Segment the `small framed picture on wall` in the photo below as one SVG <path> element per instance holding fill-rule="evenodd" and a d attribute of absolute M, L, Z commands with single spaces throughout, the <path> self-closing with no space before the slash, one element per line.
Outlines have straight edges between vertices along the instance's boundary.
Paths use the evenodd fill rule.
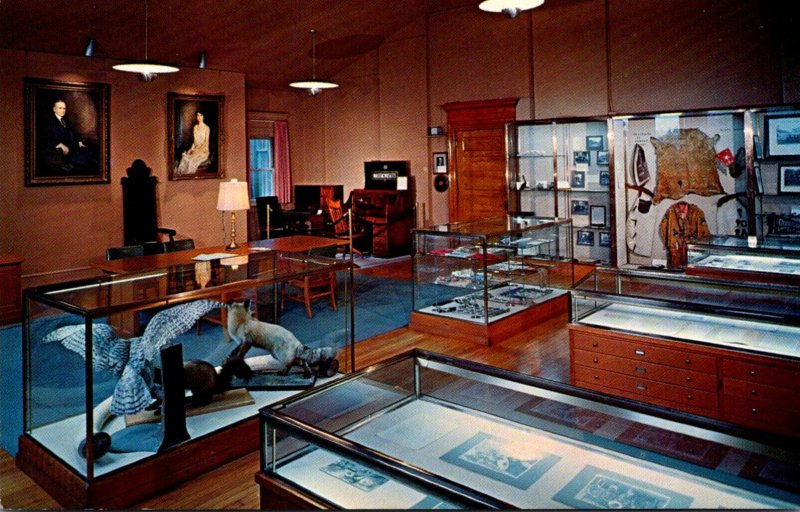
<path fill-rule="evenodd" d="M 599 241 L 598 245 L 601 247 L 611 247 L 611 233 L 608 231 L 603 231 L 599 232 Z"/>
<path fill-rule="evenodd" d="M 586 186 L 586 173 L 583 171 L 573 171 L 571 179 L 571 188 L 576 189 L 584 189 Z"/>
<path fill-rule="evenodd" d="M 588 165 L 591 163 L 590 159 L 590 155 L 589 151 L 584 151 L 573 151 L 573 161 L 574 165 L 578 165 L 583 164 Z"/>
<path fill-rule="evenodd" d="M 583 246 L 594 246 L 594 232 L 586 230 L 578 230 L 576 236 L 576 244 Z"/>
<path fill-rule="evenodd" d="M 606 210 L 605 206 L 599 205 L 590 205 L 590 225 L 595 226 L 606 226 Z"/>
<path fill-rule="evenodd" d="M 572 200 L 571 204 L 572 208 L 572 215 L 589 215 L 589 204 L 587 200 Z"/>
<path fill-rule="evenodd" d="M 609 164 L 609 151 L 598 151 L 597 154 L 597 165 L 600 166 L 608 166 Z"/>
<path fill-rule="evenodd" d="M 447 166 L 447 152 L 434 152 L 432 156 L 433 156 L 433 174 L 447 174 L 448 171 Z"/>
<path fill-rule="evenodd" d="M 778 194 L 800 194 L 800 166 L 792 165 L 780 165 L 778 175 Z"/>
<path fill-rule="evenodd" d="M 795 157 L 800 156 L 800 115 L 794 114 L 787 114 L 785 115 L 765 116 L 764 121 L 764 128 L 766 157 L 774 159 L 788 157 Z"/>
<path fill-rule="evenodd" d="M 586 149 L 590 151 L 599 151 L 604 149 L 604 138 L 601 134 L 596 136 L 586 136 Z"/>

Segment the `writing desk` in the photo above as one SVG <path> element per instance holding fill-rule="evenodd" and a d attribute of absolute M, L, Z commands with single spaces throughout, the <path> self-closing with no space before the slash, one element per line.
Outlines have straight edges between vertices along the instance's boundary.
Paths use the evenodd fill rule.
<path fill-rule="evenodd" d="M 279 238 L 242 243 L 238 249 L 229 250 L 222 246 L 199 248 L 149 255 L 110 260 L 100 260 L 93 262 L 91 266 L 112 274 L 136 272 L 141 272 L 180 265 L 188 264 L 197 262 L 193 258 L 201 254 L 224 253 L 243 255 L 255 253 L 268 249 L 287 252 L 304 253 L 312 249 L 334 246 L 348 245 L 348 240 L 306 235 L 294 235 Z"/>

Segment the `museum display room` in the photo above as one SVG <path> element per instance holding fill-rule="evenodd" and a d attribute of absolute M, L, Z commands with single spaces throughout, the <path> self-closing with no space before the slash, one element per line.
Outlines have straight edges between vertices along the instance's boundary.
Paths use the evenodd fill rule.
<path fill-rule="evenodd" d="M 6 508 L 257 509 L 560 509 L 565 508 L 800 509 L 800 219 L 800 3 L 750 0 L 551 0 L 504 5 L 498 0 L 357 0 L 194 5 L 180 0 L 133 0 L 107 5 L 77 0 L 68 7 L 11 0 L 0 2 L 0 104 L 3 189 L 0 211 L 0 501 Z M 164 67 L 129 74 L 141 56 Z M 290 86 L 309 77 L 326 88 Z M 58 30 L 36 20 L 57 18 Z"/>

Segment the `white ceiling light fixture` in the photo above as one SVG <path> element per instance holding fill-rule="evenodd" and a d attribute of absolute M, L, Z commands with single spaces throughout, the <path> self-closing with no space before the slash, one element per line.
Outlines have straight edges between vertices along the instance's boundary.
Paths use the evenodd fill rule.
<path fill-rule="evenodd" d="M 515 18 L 521 10 L 522 11 L 532 9 L 541 6 L 544 2 L 544 0 L 484 0 L 479 5 L 479 9 L 489 12 L 502 13 L 506 15 L 510 18 Z"/>
<path fill-rule="evenodd" d="M 144 48 L 144 60 L 114 65 L 112 69 L 125 72 L 137 73 L 140 79 L 146 82 L 154 80 L 158 74 L 167 73 L 173 73 L 179 71 L 177 67 L 150 61 L 148 58 L 148 1 L 144 0 L 145 19 Z"/>
<path fill-rule="evenodd" d="M 328 89 L 337 88 L 339 85 L 333 82 L 316 79 L 315 69 L 316 51 L 316 30 L 312 29 L 310 31 L 312 38 L 312 77 L 310 80 L 296 81 L 289 84 L 292 87 L 296 88 L 307 89 L 310 96 L 316 96 L 324 89 Z"/>

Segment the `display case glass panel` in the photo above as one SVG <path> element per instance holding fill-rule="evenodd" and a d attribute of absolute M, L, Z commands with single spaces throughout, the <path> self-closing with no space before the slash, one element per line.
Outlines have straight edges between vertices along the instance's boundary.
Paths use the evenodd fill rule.
<path fill-rule="evenodd" d="M 511 213 L 534 212 L 538 215 L 572 219 L 574 228 L 573 251 L 577 259 L 607 264 L 611 263 L 613 232 L 613 213 L 611 208 L 610 191 L 613 173 L 613 161 L 609 138 L 609 122 L 605 118 L 573 121 L 527 122 L 512 123 L 507 126 L 508 148 L 509 204 Z"/>
<path fill-rule="evenodd" d="M 736 349 L 748 352 L 786 357 L 793 359 L 800 359 L 800 287 L 777 283 L 770 284 L 729 281 L 661 272 L 650 272 L 609 269 L 598 269 L 577 283 L 572 292 L 572 319 L 574 323 L 626 332 Z"/>
<path fill-rule="evenodd" d="M 795 508 L 800 502 L 800 486 L 795 478 L 799 457 L 793 445 L 782 445 L 775 436 L 767 441 L 754 438 L 728 424 L 706 420 L 481 365 L 417 350 L 261 410 L 262 440 L 261 473 L 333 508 L 412 508 L 424 503 L 453 508 L 507 509 L 604 508 Z M 262 503 L 270 488 L 262 483 Z"/>
<path fill-rule="evenodd" d="M 483 219 L 477 221 L 445 224 L 426 229 L 415 230 L 414 237 L 415 246 L 413 265 L 414 290 L 413 312 L 456 319 L 471 323 L 485 325 L 511 316 L 530 307 L 563 295 L 572 283 L 571 222 L 523 215 L 516 215 Z"/>
<path fill-rule="evenodd" d="M 800 243 L 781 238 L 766 237 L 751 245 L 747 240 L 735 237 L 715 237 L 704 243 L 696 243 L 687 245 L 687 274 L 706 275 L 715 277 L 748 280 L 784 282 L 800 284 Z"/>
<path fill-rule="evenodd" d="M 159 348 L 181 345 L 183 361 L 178 360 L 174 375 L 188 375 L 187 361 L 202 361 L 215 370 L 209 378 L 226 389 L 238 385 L 226 381 L 220 366 L 236 346 L 219 325 L 202 318 L 220 319 L 220 305 L 229 300 L 251 299 L 250 309 L 262 320 L 290 331 L 305 347 L 331 347 L 337 354 L 341 373 L 353 371 L 352 294 L 352 262 L 276 251 L 253 251 L 249 254 L 158 269 L 143 273 L 113 275 L 82 281 L 62 283 L 26 290 L 24 328 L 24 436 L 45 449 L 58 463 L 89 482 L 163 453 L 164 434 L 158 414 L 149 407 L 161 394 L 160 380 L 172 378 L 162 364 Z M 258 390 L 234 389 L 225 393 L 215 393 L 210 404 L 187 404 L 186 439 L 193 441 L 256 416 L 258 407 L 292 395 L 314 383 L 314 379 L 299 379 L 296 367 L 286 379 Z M 332 274 L 336 282 L 338 310 L 319 310 L 309 319 L 302 304 L 282 300 L 285 286 L 291 280 Z M 262 348 L 252 347 L 244 359 L 253 370 L 282 367 Z M 199 392 L 196 388 L 186 394 L 187 403 Z M 287 379 L 302 380 L 292 387 Z"/>

